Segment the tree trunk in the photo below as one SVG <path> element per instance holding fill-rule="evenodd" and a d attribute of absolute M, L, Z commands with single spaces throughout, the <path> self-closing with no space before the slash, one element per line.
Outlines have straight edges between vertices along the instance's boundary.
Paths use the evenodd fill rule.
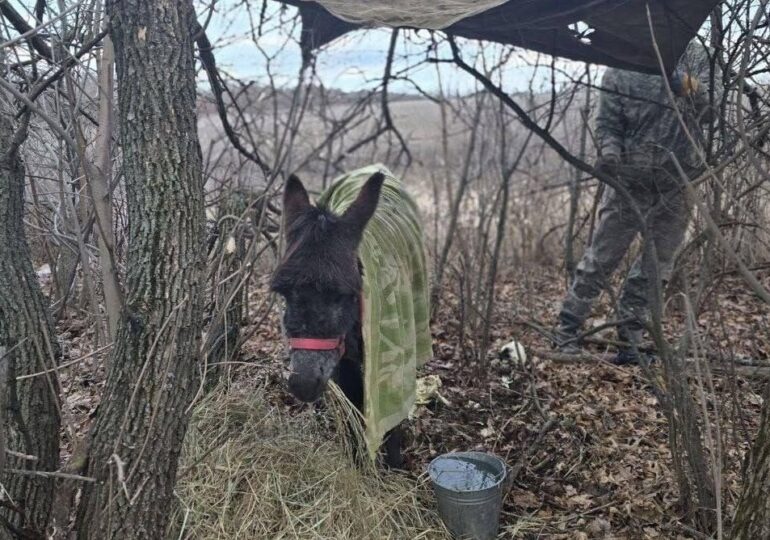
<path fill-rule="evenodd" d="M 751 540 L 763 538 L 770 538 L 770 477 L 770 390 L 766 394 L 758 433 L 751 453 L 749 466 L 747 470 L 744 489 L 737 510 L 734 523 L 732 538 L 736 540 Z"/>
<path fill-rule="evenodd" d="M 106 386 L 91 435 L 87 474 L 98 481 L 84 489 L 76 523 L 78 539 L 163 539 L 171 507 L 179 455 L 190 415 L 190 405 L 198 389 L 204 259 L 202 161 L 196 126 L 195 72 L 193 46 L 195 15 L 191 0 L 109 0 L 107 8 L 116 60 L 119 120 L 129 217 L 129 233 L 125 301 Z"/>
<path fill-rule="evenodd" d="M 243 265 L 246 252 L 244 233 L 247 226 L 247 212 L 250 202 L 248 193 L 239 190 L 224 195 L 220 205 L 215 242 L 209 253 L 209 270 L 212 294 L 210 305 L 207 310 L 211 323 L 203 349 L 207 363 L 206 370 L 206 389 L 210 389 L 220 382 L 223 373 L 227 372 L 227 363 L 237 357 L 240 328 L 244 313 L 244 304 L 246 273 Z"/>
<path fill-rule="evenodd" d="M 98 170 L 91 170 L 97 174 L 89 175 L 88 183 L 95 210 L 98 235 L 99 256 L 102 276 L 105 309 L 107 321 L 109 340 L 114 342 L 117 335 L 117 329 L 122 303 L 122 293 L 119 282 L 118 273 L 115 263 L 115 237 L 112 224 L 112 197 L 110 187 L 110 181 L 112 177 L 112 162 L 111 147 L 113 119 L 113 90 L 114 52 L 110 37 L 105 37 L 102 53 L 99 64 L 99 126 L 96 145 L 96 163 Z"/>
<path fill-rule="evenodd" d="M 6 469 L 0 476 L 0 482 L 8 493 L 15 509 L 3 507 L 0 512 L 0 537 L 22 536 L 21 530 L 42 537 L 48 524 L 54 492 L 54 480 L 28 474 L 13 473 L 9 470 L 56 471 L 59 464 L 59 439 L 60 419 L 58 399 L 58 384 L 54 368 L 59 355 L 48 305 L 37 280 L 23 227 L 24 195 L 24 167 L 18 152 L 19 141 L 13 141 L 14 133 L 10 115 L 0 110 L 0 349 L 6 348 L 6 355 L 1 361 L 7 378 L 1 382 L 3 415 L 6 420 L 4 438 L 8 450 L 16 452 L 7 456 L 5 462 Z M 20 379 L 24 376 L 47 371 L 41 375 Z M 18 454 L 26 454 L 37 459 L 21 458 Z"/>
<path fill-rule="evenodd" d="M 579 169 L 573 168 L 573 174 L 569 185 L 570 201 L 567 228 L 565 238 L 565 268 L 567 275 L 567 287 L 572 283 L 576 269 L 576 259 L 574 250 L 575 232 L 575 227 L 580 198 L 580 180 L 582 173 Z M 586 64 L 585 69 L 586 82 L 584 107 L 580 110 L 581 123 L 578 158 L 585 162 L 587 150 L 587 135 L 590 124 L 591 98 L 592 93 L 590 64 Z"/>

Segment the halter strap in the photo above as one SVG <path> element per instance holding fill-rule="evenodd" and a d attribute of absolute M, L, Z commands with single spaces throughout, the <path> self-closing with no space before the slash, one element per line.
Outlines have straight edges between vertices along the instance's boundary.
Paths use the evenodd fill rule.
<path fill-rule="evenodd" d="M 289 338 L 289 347 L 293 350 L 303 350 L 326 351 L 336 350 L 341 358 L 345 352 L 345 336 L 341 336 L 336 338 Z"/>
<path fill-rule="evenodd" d="M 340 359 L 346 352 L 345 341 L 346 336 L 343 335 L 335 338 L 322 338 L 302 337 L 288 338 L 288 343 L 291 350 L 334 351 L 338 352 Z M 360 322 L 363 323 L 364 315 L 364 304 L 363 293 L 360 293 L 359 309 L 360 315 Z"/>

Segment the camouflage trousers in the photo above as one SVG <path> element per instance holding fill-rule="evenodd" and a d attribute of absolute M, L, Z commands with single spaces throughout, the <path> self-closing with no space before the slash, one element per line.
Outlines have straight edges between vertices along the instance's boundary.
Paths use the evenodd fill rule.
<path fill-rule="evenodd" d="M 607 185 L 600 205 L 597 227 L 591 243 L 577 266 L 573 282 L 563 302 L 559 316 L 561 330 L 574 333 L 579 329 L 590 314 L 593 302 L 607 285 L 610 278 L 619 265 L 631 244 L 640 232 L 639 220 L 628 201 Z M 635 189 L 632 193 L 634 201 L 644 216 L 649 234 L 657 252 L 659 277 L 664 284 L 671 276 L 675 254 L 684 237 L 690 216 L 690 205 L 684 189 L 673 189 L 662 193 L 654 189 Z M 639 342 L 648 315 L 649 279 L 653 269 L 651 258 L 641 254 L 634 262 L 627 276 L 618 300 L 618 319 L 631 321 L 619 327 L 618 332 L 620 338 L 625 341 Z"/>

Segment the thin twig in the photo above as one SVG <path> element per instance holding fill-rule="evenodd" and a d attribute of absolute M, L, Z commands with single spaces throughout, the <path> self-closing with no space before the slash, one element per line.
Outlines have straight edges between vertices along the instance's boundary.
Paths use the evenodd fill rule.
<path fill-rule="evenodd" d="M 6 472 L 23 476 L 38 476 L 38 477 L 80 481 L 84 482 L 93 483 L 97 482 L 95 478 L 72 474 L 59 472 L 37 471 L 31 470 L 7 469 Z"/>
<path fill-rule="evenodd" d="M 85 355 L 78 358 L 59 365 L 53 368 L 35 373 L 20 376 L 16 377 L 17 382 L 19 380 L 27 379 L 46 374 L 58 371 L 98 354 L 112 347 L 114 343 L 110 343 Z"/>

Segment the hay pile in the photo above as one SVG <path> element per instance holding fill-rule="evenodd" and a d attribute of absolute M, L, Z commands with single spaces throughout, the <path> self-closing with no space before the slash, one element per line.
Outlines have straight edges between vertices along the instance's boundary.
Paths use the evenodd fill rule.
<path fill-rule="evenodd" d="M 378 471 L 372 466 L 362 470 L 352 467 L 348 449 L 340 442 L 345 432 L 343 418 L 347 412 L 338 395 L 331 402 L 326 413 L 307 412 L 293 417 L 267 405 L 260 398 L 262 392 L 251 389 L 249 393 L 232 390 L 228 393 L 214 392 L 197 406 L 187 436 L 176 489 L 179 503 L 169 536 L 175 539 L 387 539 L 450 539 L 436 515 L 428 486 L 399 474 Z"/>

